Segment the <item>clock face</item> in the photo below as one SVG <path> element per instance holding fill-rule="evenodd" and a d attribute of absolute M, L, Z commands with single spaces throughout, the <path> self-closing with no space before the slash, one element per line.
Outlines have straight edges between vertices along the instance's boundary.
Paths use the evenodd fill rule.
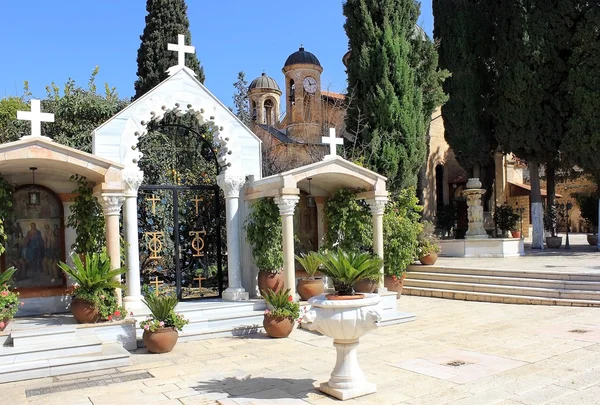
<path fill-rule="evenodd" d="M 304 78 L 303 82 L 303 86 L 306 92 L 310 93 L 312 94 L 316 92 L 317 88 L 317 82 L 315 78 L 308 76 Z"/>

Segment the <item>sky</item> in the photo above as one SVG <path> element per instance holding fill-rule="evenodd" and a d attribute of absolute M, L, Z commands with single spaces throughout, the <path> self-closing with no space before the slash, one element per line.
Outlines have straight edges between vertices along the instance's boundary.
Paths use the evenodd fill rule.
<path fill-rule="evenodd" d="M 146 15 L 145 0 L 31 0 L 27 1 L 3 1 L 0 19 L 0 97 L 23 94 L 23 81 L 27 80 L 35 98 L 45 98 L 45 86 L 53 82 L 60 86 L 70 78 L 85 87 L 94 68 L 100 66 L 96 84 L 100 90 L 105 82 L 116 88 L 121 98 L 130 98 L 134 93 L 133 84 L 136 78 L 136 59 Z M 346 75 L 341 59 L 347 49 L 347 39 L 343 27 L 342 0 L 259 1 L 239 0 L 187 0 L 192 42 L 205 72 L 207 88 L 226 105 L 232 105 L 233 85 L 239 71 L 245 71 L 248 83 L 264 71 L 282 86 L 283 76 L 281 69 L 287 57 L 302 45 L 317 56 L 324 69 L 321 78 L 323 90 L 344 91 L 346 86 Z M 431 37 L 433 26 L 430 0 L 423 0 L 419 23 Z"/>

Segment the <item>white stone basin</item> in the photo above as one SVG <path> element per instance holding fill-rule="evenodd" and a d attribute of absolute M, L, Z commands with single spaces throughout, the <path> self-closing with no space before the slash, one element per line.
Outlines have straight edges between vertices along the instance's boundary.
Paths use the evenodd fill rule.
<path fill-rule="evenodd" d="M 383 317 L 383 307 L 381 303 L 381 297 L 377 294 L 364 294 L 364 298 L 353 300 L 327 300 L 325 295 L 320 295 L 312 298 L 308 301 L 312 308 L 303 316 L 303 321 L 309 330 L 315 330 L 334 339 L 333 343 L 337 353 L 337 361 L 329 381 L 320 385 L 320 390 L 339 399 L 344 400 L 376 392 L 376 385 L 367 381 L 358 363 L 357 352 L 360 337 L 377 327 L 377 323 Z"/>

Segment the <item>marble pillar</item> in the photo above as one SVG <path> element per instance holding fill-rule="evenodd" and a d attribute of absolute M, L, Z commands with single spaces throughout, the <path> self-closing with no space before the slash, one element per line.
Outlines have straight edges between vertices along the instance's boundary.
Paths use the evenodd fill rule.
<path fill-rule="evenodd" d="M 284 274 L 284 285 L 286 289 L 290 289 L 290 294 L 292 297 L 296 297 L 296 285 L 295 262 L 294 239 L 294 211 L 299 199 L 299 195 L 283 195 L 285 196 L 276 197 L 275 202 L 279 208 L 282 219 L 282 232 L 283 252 L 284 266 L 283 270 Z"/>
<path fill-rule="evenodd" d="M 126 246 L 125 251 L 125 256 L 127 272 L 126 281 L 126 296 L 123 301 L 126 309 L 134 313 L 143 307 L 142 300 L 140 277 L 139 246 L 137 200 L 138 194 L 138 190 L 143 180 L 143 172 L 138 170 L 133 170 L 123 172 L 123 181 L 126 187 L 124 197 L 125 199 L 123 211 L 123 225 L 124 229 Z"/>
<path fill-rule="evenodd" d="M 384 258 L 383 235 L 383 215 L 385 211 L 385 207 L 388 201 L 388 197 L 375 197 L 375 198 L 367 200 L 372 214 L 373 238 L 373 252 L 382 259 Z M 384 286 L 384 268 L 382 265 L 381 272 L 381 278 L 377 290 L 379 293 L 388 291 Z"/>
<path fill-rule="evenodd" d="M 123 194 L 111 193 L 101 193 L 98 200 L 103 210 L 106 227 L 106 247 L 108 255 L 110 259 L 111 269 L 117 269 L 121 267 L 120 248 L 120 241 L 119 222 L 121 206 L 123 205 L 124 199 Z M 118 304 L 122 306 L 122 294 L 121 289 L 117 289 L 116 292 Z M 121 282 L 121 275 L 115 277 L 115 281 Z"/>
<path fill-rule="evenodd" d="M 225 172 L 219 175 L 217 179 L 219 187 L 223 190 L 226 202 L 227 254 L 228 279 L 229 283 L 228 287 L 223 293 L 223 299 L 230 301 L 241 301 L 249 299 L 249 294 L 242 286 L 241 261 L 241 226 L 239 206 L 240 191 L 246 182 L 245 176 L 230 175 Z"/>

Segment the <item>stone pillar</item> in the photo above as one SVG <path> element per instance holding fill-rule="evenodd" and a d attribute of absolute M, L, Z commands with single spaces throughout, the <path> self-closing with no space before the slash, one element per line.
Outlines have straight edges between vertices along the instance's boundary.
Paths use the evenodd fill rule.
<path fill-rule="evenodd" d="M 315 197 L 315 201 L 317 210 L 317 233 L 318 237 L 317 246 L 317 250 L 321 248 L 323 244 L 325 231 L 325 215 L 324 211 L 326 198 L 324 197 Z"/>
<path fill-rule="evenodd" d="M 123 173 L 123 180 L 126 187 L 123 214 L 123 222 L 126 246 L 125 249 L 125 256 L 127 272 L 126 281 L 126 296 L 123 301 L 127 310 L 132 311 L 136 311 L 143 306 L 142 301 L 140 278 L 139 243 L 137 209 L 137 204 L 138 190 L 143 180 L 143 171 L 127 171 Z"/>
<path fill-rule="evenodd" d="M 373 237 L 373 252 L 382 259 L 384 258 L 383 235 L 383 216 L 388 199 L 387 197 L 376 197 L 373 199 L 368 199 L 367 202 L 370 207 L 372 215 Z M 384 287 L 384 266 L 381 267 L 381 278 L 377 290 L 378 293 L 385 292 L 388 290 Z"/>
<path fill-rule="evenodd" d="M 461 194 L 467 198 L 468 212 L 468 229 L 465 238 L 468 239 L 482 239 L 489 238 L 483 226 L 483 214 L 482 197 L 485 193 L 485 189 L 481 189 L 482 183 L 476 178 L 470 178 L 467 183 L 466 188 Z"/>
<path fill-rule="evenodd" d="M 114 193 L 101 193 L 98 199 L 104 213 L 106 228 L 106 246 L 107 252 L 110 258 L 111 265 L 111 269 L 116 269 L 121 267 L 120 258 L 120 239 L 119 224 L 120 212 L 124 199 L 123 195 Z M 122 305 L 122 293 L 120 288 L 115 291 L 119 305 Z M 116 276 L 115 281 L 121 282 L 121 276 Z"/>
<path fill-rule="evenodd" d="M 284 274 L 284 284 L 286 289 L 290 288 L 290 296 L 296 297 L 295 257 L 294 246 L 294 228 L 293 219 L 295 208 L 299 200 L 299 196 L 295 195 L 286 195 L 284 196 L 276 197 L 274 202 L 278 205 L 282 219 L 282 240 L 283 244 Z"/>
<path fill-rule="evenodd" d="M 240 244 L 241 226 L 239 208 L 239 202 L 240 192 L 245 182 L 245 176 L 230 175 L 226 173 L 221 173 L 217 179 L 219 187 L 224 191 L 226 202 L 226 218 L 227 240 L 227 261 L 229 286 L 223 293 L 223 299 L 230 301 L 241 301 L 249 299 L 249 294 L 242 286 Z"/>

